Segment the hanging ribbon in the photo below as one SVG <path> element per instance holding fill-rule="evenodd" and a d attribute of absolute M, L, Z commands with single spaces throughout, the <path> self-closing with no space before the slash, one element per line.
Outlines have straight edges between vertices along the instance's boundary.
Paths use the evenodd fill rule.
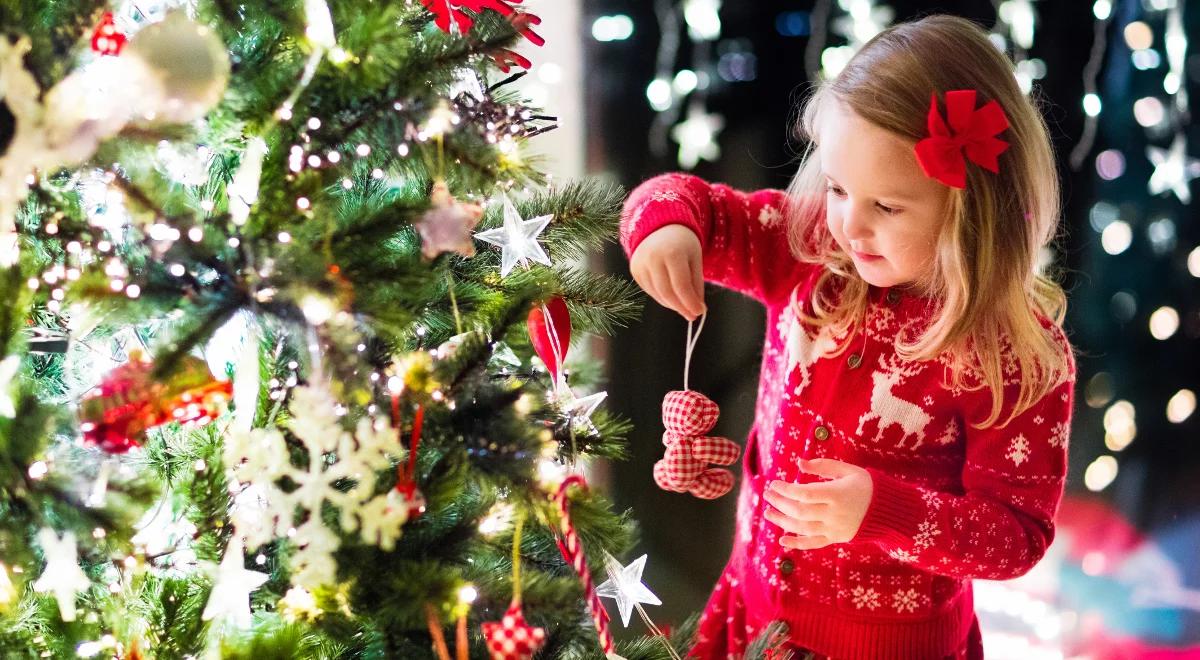
<path fill-rule="evenodd" d="M 689 389 L 688 385 L 689 381 L 690 367 L 692 357 L 696 344 L 697 344 L 707 316 L 707 311 L 701 315 L 698 325 L 693 333 L 693 321 L 689 319 L 688 326 L 688 337 L 685 356 L 685 364 L 683 378 L 683 387 L 685 391 Z"/>

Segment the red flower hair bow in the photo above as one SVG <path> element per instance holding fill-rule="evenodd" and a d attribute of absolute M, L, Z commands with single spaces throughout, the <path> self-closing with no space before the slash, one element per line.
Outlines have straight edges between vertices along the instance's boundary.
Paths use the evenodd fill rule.
<path fill-rule="evenodd" d="M 949 128 L 938 110 L 936 91 L 931 96 L 931 103 L 927 119 L 930 136 L 918 142 L 915 147 L 917 161 L 926 175 L 954 188 L 965 189 L 967 159 L 994 173 L 998 172 L 998 156 L 1008 148 L 1009 143 L 994 137 L 1009 127 L 1007 117 L 997 101 L 993 100 L 975 110 L 976 90 L 955 90 L 946 92 L 945 97 Z"/>

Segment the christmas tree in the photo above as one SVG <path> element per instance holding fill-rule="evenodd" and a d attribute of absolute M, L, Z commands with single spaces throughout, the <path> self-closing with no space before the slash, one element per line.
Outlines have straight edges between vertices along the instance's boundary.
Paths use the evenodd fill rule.
<path fill-rule="evenodd" d="M 585 271 L 579 261 L 614 238 L 622 191 L 588 181 L 552 185 L 525 142 L 556 122 L 526 105 L 509 84 L 529 62 L 516 47 L 541 44 L 537 17 L 501 0 L 400 2 L 299 0 L 265 3 L 194 1 L 0 0 L 0 653 L 5 657 L 463 658 L 678 657 L 663 640 L 637 639 L 614 649 L 592 584 L 634 541 L 634 523 L 574 477 L 589 457 L 620 458 L 628 424 L 599 408 L 596 365 L 570 351 L 588 333 L 606 333 L 638 313 L 631 282 Z"/>

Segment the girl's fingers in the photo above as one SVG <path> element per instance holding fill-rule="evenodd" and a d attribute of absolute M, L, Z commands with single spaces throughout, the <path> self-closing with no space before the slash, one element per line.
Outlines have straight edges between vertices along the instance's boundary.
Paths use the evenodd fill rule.
<path fill-rule="evenodd" d="M 805 503 L 823 503 L 827 504 L 836 501 L 836 493 L 842 486 L 836 482 L 825 482 L 795 483 L 783 481 L 771 481 L 765 492 L 773 491 L 795 501 Z"/>
<path fill-rule="evenodd" d="M 692 281 L 692 288 L 697 294 L 699 306 L 699 313 L 702 314 L 706 312 L 706 306 L 704 302 L 704 281 L 702 261 L 702 257 L 698 250 L 692 254 L 688 261 L 688 265 Z"/>
<path fill-rule="evenodd" d="M 680 302 L 684 316 L 689 320 L 693 320 L 700 315 L 700 296 L 693 290 L 690 267 L 686 261 L 678 260 L 667 261 L 666 267 L 671 285 L 677 300 Z"/>
<path fill-rule="evenodd" d="M 819 503 L 810 503 L 792 499 L 769 489 L 764 492 L 764 498 L 774 507 L 786 515 L 794 519 L 808 521 L 823 520 L 828 517 L 830 505 Z"/>
<path fill-rule="evenodd" d="M 648 270 L 644 265 L 635 269 L 631 269 L 631 273 L 639 287 L 649 295 L 654 300 L 658 301 L 658 294 Z"/>
<path fill-rule="evenodd" d="M 820 535 L 815 536 L 785 536 L 780 538 L 780 544 L 784 547 L 801 550 L 814 550 L 828 546 L 831 542 L 830 538 Z"/>
<path fill-rule="evenodd" d="M 662 263 L 650 269 L 650 277 L 653 282 L 655 293 L 653 296 L 660 304 L 681 314 L 686 315 L 681 304 L 676 295 L 670 281 L 670 277 Z"/>
<path fill-rule="evenodd" d="M 778 526 L 786 532 L 797 535 L 805 536 L 822 535 L 826 532 L 825 525 L 818 521 L 797 520 L 788 516 L 776 509 L 772 508 L 766 508 L 763 515 L 771 522 Z"/>

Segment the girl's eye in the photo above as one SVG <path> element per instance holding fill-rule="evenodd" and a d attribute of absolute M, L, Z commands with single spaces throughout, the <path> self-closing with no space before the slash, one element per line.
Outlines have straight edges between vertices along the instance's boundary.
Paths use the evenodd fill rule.
<path fill-rule="evenodd" d="M 826 184 L 826 190 L 838 196 L 844 195 L 844 191 L 843 191 L 838 187 L 831 184 Z"/>
<path fill-rule="evenodd" d="M 899 209 L 894 208 L 886 206 L 882 204 L 877 204 L 882 212 L 888 215 L 893 215 L 899 212 Z"/>

